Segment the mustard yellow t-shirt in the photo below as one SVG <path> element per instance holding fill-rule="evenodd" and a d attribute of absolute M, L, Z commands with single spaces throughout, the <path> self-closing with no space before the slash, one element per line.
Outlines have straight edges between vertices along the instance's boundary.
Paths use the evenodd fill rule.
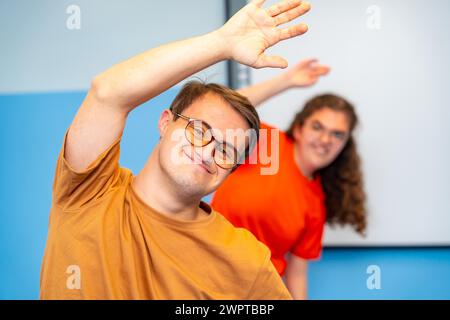
<path fill-rule="evenodd" d="M 194 221 L 184 221 L 172 218 L 157 212 L 143 202 L 133 190 L 131 183 L 134 177 L 130 170 L 119 167 L 120 139 L 104 152 L 83 172 L 75 172 L 64 159 L 65 139 L 57 164 L 53 188 L 53 200 L 50 216 L 48 239 L 41 272 L 40 299 L 291 299 L 290 295 L 270 260 L 270 251 L 248 231 L 234 227 L 221 215 L 204 203 L 199 206 L 209 213 L 208 217 Z"/>

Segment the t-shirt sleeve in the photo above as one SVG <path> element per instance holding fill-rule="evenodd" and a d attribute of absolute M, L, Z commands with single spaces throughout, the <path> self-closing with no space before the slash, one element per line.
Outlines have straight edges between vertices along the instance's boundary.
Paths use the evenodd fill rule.
<path fill-rule="evenodd" d="M 119 156 L 120 158 L 120 138 L 113 143 L 108 149 L 103 152 L 83 171 L 76 171 L 70 166 L 65 157 L 65 149 L 68 130 L 64 137 L 63 145 L 58 158 L 55 173 L 53 185 L 53 204 L 65 210 L 76 210 L 81 208 L 87 204 L 100 198 L 113 186 L 117 183 L 120 177 Z"/>
<path fill-rule="evenodd" d="M 306 259 L 317 259 L 320 257 L 322 250 L 322 240 L 325 220 L 318 216 L 313 217 L 307 217 L 307 222 L 306 227 L 291 251 L 295 255 L 301 258 Z"/>
<path fill-rule="evenodd" d="M 273 265 L 270 259 L 270 250 L 265 258 L 262 266 L 258 273 L 249 295 L 248 300 L 292 300 L 292 297 L 289 292 L 280 276 Z"/>
<path fill-rule="evenodd" d="M 265 122 L 261 121 L 260 125 L 260 129 L 278 129 L 278 128 L 272 125 Z"/>

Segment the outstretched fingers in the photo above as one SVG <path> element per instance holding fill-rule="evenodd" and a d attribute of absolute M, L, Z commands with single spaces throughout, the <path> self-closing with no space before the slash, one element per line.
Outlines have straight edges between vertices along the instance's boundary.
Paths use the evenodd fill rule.
<path fill-rule="evenodd" d="M 318 60 L 317 58 L 309 58 L 307 59 L 302 61 L 296 64 L 295 68 L 300 69 L 308 67 L 315 64 L 319 61 Z"/>
<path fill-rule="evenodd" d="M 278 26 L 285 23 L 292 21 L 298 17 L 303 15 L 310 10 L 310 5 L 308 2 L 297 0 L 286 0 L 268 8 L 267 12 L 275 21 L 275 25 Z"/>
<path fill-rule="evenodd" d="M 284 40 L 292 38 L 303 34 L 307 32 L 308 31 L 308 27 L 306 24 L 302 23 L 300 24 L 289 27 L 284 28 L 280 30 L 279 35 L 279 40 Z"/>
<path fill-rule="evenodd" d="M 264 5 L 265 0 L 253 0 L 251 3 L 257 7 L 262 7 L 263 3 Z"/>
<path fill-rule="evenodd" d="M 288 66 L 288 62 L 283 58 L 279 56 L 273 56 L 261 55 L 256 63 L 255 67 L 258 68 L 268 67 L 275 68 L 285 68 Z"/>
<path fill-rule="evenodd" d="M 299 6 L 303 2 L 300 0 L 283 0 L 273 5 L 266 9 L 266 12 L 272 17 L 274 17 L 282 13 Z"/>
<path fill-rule="evenodd" d="M 319 76 L 328 74 L 330 70 L 330 67 L 323 65 L 318 65 L 313 68 L 312 73 L 313 74 L 316 76 Z"/>

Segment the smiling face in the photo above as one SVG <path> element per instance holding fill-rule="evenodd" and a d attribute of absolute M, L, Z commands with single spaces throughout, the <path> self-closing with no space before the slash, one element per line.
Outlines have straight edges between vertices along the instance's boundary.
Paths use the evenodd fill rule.
<path fill-rule="evenodd" d="M 310 115 L 304 122 L 303 126 L 298 126 L 293 130 L 296 152 L 296 157 L 304 174 L 308 175 L 329 165 L 335 160 L 345 146 L 350 136 L 350 126 L 348 117 L 346 113 L 342 111 L 336 111 L 327 107 L 323 107 Z"/>
<path fill-rule="evenodd" d="M 159 164 L 162 170 L 178 191 L 186 196 L 200 198 L 216 190 L 231 171 L 219 167 L 214 160 L 214 156 L 220 149 L 220 142 L 225 142 L 235 148 L 239 153 L 243 153 L 246 147 L 246 141 L 241 139 L 229 139 L 229 130 L 248 130 L 249 126 L 246 120 L 228 103 L 218 95 L 209 93 L 197 99 L 182 112 L 183 116 L 204 121 L 213 128 L 212 132 L 216 140 L 202 147 L 193 146 L 186 136 L 185 129 L 188 123 L 186 119 L 178 118 L 174 121 L 174 114 L 166 109 L 161 116 L 159 123 L 161 138 L 159 146 Z"/>

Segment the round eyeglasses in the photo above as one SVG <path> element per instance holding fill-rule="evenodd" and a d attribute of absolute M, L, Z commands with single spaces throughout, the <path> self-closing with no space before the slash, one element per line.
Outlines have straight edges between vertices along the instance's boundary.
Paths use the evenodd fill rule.
<path fill-rule="evenodd" d="M 230 170 L 236 167 L 238 160 L 238 152 L 233 146 L 223 141 L 218 141 L 214 136 L 212 132 L 212 128 L 209 124 L 202 120 L 190 118 L 179 113 L 175 113 L 176 116 L 189 122 L 187 123 L 185 129 L 185 138 L 195 147 L 203 147 L 208 145 L 215 140 L 215 146 L 213 156 L 215 163 L 220 167 L 226 170 Z"/>

